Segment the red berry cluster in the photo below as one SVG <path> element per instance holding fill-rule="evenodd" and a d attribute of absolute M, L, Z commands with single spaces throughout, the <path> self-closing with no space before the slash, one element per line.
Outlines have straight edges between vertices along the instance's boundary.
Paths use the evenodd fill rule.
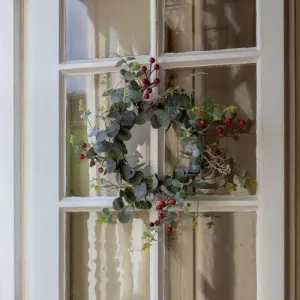
<path fill-rule="evenodd" d="M 143 89 L 144 94 L 143 96 L 145 100 L 148 100 L 150 97 L 151 92 L 152 94 L 152 87 L 159 84 L 160 83 L 160 79 L 156 77 L 157 78 L 154 78 L 153 82 L 149 82 L 151 81 L 149 80 L 151 75 L 154 71 L 159 69 L 159 64 L 154 64 L 155 62 L 155 58 L 151 57 L 149 61 L 150 63 L 150 69 L 148 72 L 146 66 L 142 66 L 140 70 L 145 73 L 145 75 L 146 77 L 142 79 Z"/>
<path fill-rule="evenodd" d="M 171 198 L 167 200 L 160 200 L 157 205 L 156 208 L 156 209 L 159 213 L 158 214 L 158 219 L 153 222 L 149 222 L 149 226 L 152 227 L 156 226 L 160 226 L 164 224 L 164 220 L 168 207 L 176 204 L 176 200 L 173 198 Z M 168 233 L 172 233 L 173 231 L 173 227 L 171 226 L 167 226 L 166 230 Z"/>
<path fill-rule="evenodd" d="M 83 142 L 81 145 L 81 149 L 86 152 L 87 150 L 87 144 Z M 80 160 L 84 160 L 86 157 L 87 156 L 83 153 L 81 153 L 80 155 L 79 153 L 79 158 Z M 103 173 L 104 171 L 103 167 L 102 166 L 98 168 L 98 171 L 99 173 Z M 93 159 L 90 164 L 91 168 L 92 167 L 96 165 L 96 163 Z"/>
<path fill-rule="evenodd" d="M 228 127 L 232 126 L 234 117 L 237 115 L 235 114 L 236 115 L 232 118 L 226 118 L 224 124 Z M 203 119 L 200 119 L 200 124 L 202 127 L 206 127 L 207 125 L 207 120 Z M 223 134 L 224 132 L 224 127 L 220 126 L 221 127 L 217 127 L 217 133 L 219 134 Z M 238 124 L 240 127 L 244 127 L 246 124 L 247 123 L 243 120 L 239 120 L 238 123 Z"/>

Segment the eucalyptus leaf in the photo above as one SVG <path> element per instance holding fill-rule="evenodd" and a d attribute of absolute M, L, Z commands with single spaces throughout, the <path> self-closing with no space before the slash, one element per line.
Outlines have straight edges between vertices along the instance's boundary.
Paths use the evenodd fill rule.
<path fill-rule="evenodd" d="M 162 109 L 159 109 L 155 111 L 155 114 L 159 123 L 163 126 L 168 127 L 170 122 L 170 119 L 166 111 Z"/>
<path fill-rule="evenodd" d="M 117 68 L 123 65 L 124 61 L 125 60 L 121 60 L 117 62 L 116 65 Z"/>
<path fill-rule="evenodd" d="M 118 185 L 121 185 L 122 183 L 122 178 L 120 173 L 117 173 L 116 176 L 116 181 Z"/>
<path fill-rule="evenodd" d="M 105 140 L 107 137 L 107 132 L 104 130 L 102 130 L 98 132 L 96 136 L 96 138 L 97 142 L 101 142 Z"/>
<path fill-rule="evenodd" d="M 107 116 L 108 118 L 115 119 L 117 121 L 119 121 L 121 117 L 120 113 L 115 111 L 110 112 Z"/>
<path fill-rule="evenodd" d="M 120 171 L 121 175 L 124 180 L 128 180 L 130 176 L 131 172 L 131 169 L 129 165 L 125 164 L 123 164 L 120 169 Z"/>
<path fill-rule="evenodd" d="M 123 99 L 124 95 L 124 88 L 120 88 L 116 90 L 110 94 L 110 99 L 112 102 L 113 103 L 121 103 Z"/>
<path fill-rule="evenodd" d="M 114 139 L 113 148 L 114 151 L 119 154 L 123 154 L 124 155 L 128 153 L 125 143 L 123 141 L 116 139 Z"/>
<path fill-rule="evenodd" d="M 186 201 L 181 197 L 179 193 L 176 193 L 175 198 L 177 202 L 185 206 L 187 205 Z"/>
<path fill-rule="evenodd" d="M 175 211 L 167 211 L 165 214 L 164 221 L 168 221 L 166 222 L 172 221 L 176 219 L 177 219 L 178 215 Z"/>
<path fill-rule="evenodd" d="M 95 127 L 94 128 L 90 128 L 88 133 L 88 137 L 92 137 L 96 136 L 99 131 L 99 129 Z"/>
<path fill-rule="evenodd" d="M 134 89 L 130 89 L 129 92 L 129 97 L 132 101 L 136 102 L 140 102 L 143 98 L 143 95 L 141 91 L 139 90 Z"/>
<path fill-rule="evenodd" d="M 143 71 L 139 71 L 136 73 L 136 77 L 138 78 L 146 75 L 145 74 Z"/>
<path fill-rule="evenodd" d="M 180 180 L 174 179 L 172 181 L 172 186 L 175 188 L 180 188 L 181 189 L 182 188 L 184 184 L 179 181 Z"/>
<path fill-rule="evenodd" d="M 127 59 L 128 61 L 137 59 L 134 57 L 127 57 Z"/>
<path fill-rule="evenodd" d="M 136 117 L 136 121 L 135 119 L 136 124 L 141 125 L 145 124 L 148 119 L 149 121 L 148 115 L 144 112 L 140 112 Z"/>
<path fill-rule="evenodd" d="M 122 209 L 124 210 L 119 211 L 117 215 L 118 219 L 121 223 L 125 223 L 129 222 L 132 217 L 132 213 L 126 209 Z"/>
<path fill-rule="evenodd" d="M 137 185 L 141 183 L 144 178 L 144 176 L 143 172 L 139 171 L 137 171 L 131 179 L 130 177 L 130 183 L 134 185 Z"/>
<path fill-rule="evenodd" d="M 213 120 L 220 120 L 222 115 L 223 111 L 217 104 L 215 107 L 214 105 L 213 112 Z"/>
<path fill-rule="evenodd" d="M 130 86 L 131 86 L 133 90 L 140 90 L 141 88 L 139 84 L 135 81 L 130 81 Z"/>
<path fill-rule="evenodd" d="M 131 204 L 135 203 L 136 199 L 137 201 L 136 197 L 132 191 L 128 188 L 127 187 L 124 191 L 124 197 L 125 201 L 129 204 Z"/>
<path fill-rule="evenodd" d="M 153 175 L 152 180 L 152 190 L 155 190 L 158 186 L 158 179 L 156 175 Z"/>
<path fill-rule="evenodd" d="M 96 143 L 93 147 L 95 152 L 97 153 L 101 153 L 106 152 L 110 149 L 110 143 L 106 141 L 104 141 Z"/>
<path fill-rule="evenodd" d="M 124 208 L 124 203 L 122 198 L 121 197 L 117 197 L 119 198 L 114 199 L 112 206 L 113 206 L 114 210 L 118 211 Z"/>
<path fill-rule="evenodd" d="M 121 118 L 121 125 L 124 126 L 132 127 L 134 125 L 136 116 L 134 112 L 133 111 L 129 111 L 127 110 L 123 112 Z"/>
<path fill-rule="evenodd" d="M 118 139 L 122 141 L 126 141 L 130 140 L 131 136 L 132 136 L 130 130 L 129 130 L 125 128 L 121 128 L 117 136 L 117 140 Z"/>
<path fill-rule="evenodd" d="M 89 110 L 85 112 L 79 117 L 82 119 L 86 119 L 86 121 L 91 113 L 91 111 Z"/>
<path fill-rule="evenodd" d="M 199 157 L 200 155 L 200 150 L 198 148 L 196 144 L 195 143 L 192 147 L 192 156 L 195 157 Z"/>
<path fill-rule="evenodd" d="M 102 212 L 105 216 L 110 216 L 111 214 L 108 208 L 104 208 L 103 207 Z"/>
<path fill-rule="evenodd" d="M 226 185 L 227 181 L 225 178 L 221 178 L 217 180 L 217 183 L 219 187 L 222 187 Z"/>
<path fill-rule="evenodd" d="M 174 169 L 173 173 L 173 177 L 177 179 L 180 179 L 184 177 L 185 175 L 185 173 L 183 169 L 177 168 L 175 169 Z"/>
<path fill-rule="evenodd" d="M 170 191 L 163 185 L 162 184 L 160 188 L 163 193 L 169 196 L 173 197 L 175 195 Z"/>
<path fill-rule="evenodd" d="M 89 159 L 93 158 L 96 154 L 92 146 L 87 152 L 86 155 L 87 159 Z"/>
<path fill-rule="evenodd" d="M 160 122 L 158 121 L 157 116 L 153 114 L 154 115 L 150 115 L 150 121 L 153 128 L 156 129 L 160 128 L 162 126 Z"/>
<path fill-rule="evenodd" d="M 120 124 L 116 123 L 115 124 L 111 124 L 106 127 L 107 136 L 109 137 L 113 137 L 117 136 L 117 135 L 119 132 L 120 128 Z"/>
<path fill-rule="evenodd" d="M 145 198 L 145 197 L 147 193 L 147 187 L 145 182 L 140 183 L 142 184 L 136 185 L 132 188 L 134 188 L 134 194 L 138 199 L 142 199 Z"/>
<path fill-rule="evenodd" d="M 136 76 L 132 73 L 128 71 L 123 74 L 124 79 L 128 81 L 132 81 L 136 79 Z"/>
<path fill-rule="evenodd" d="M 101 95 L 105 97 L 110 95 L 110 94 L 114 92 L 114 89 L 109 89 L 107 90 Z"/>
<path fill-rule="evenodd" d="M 106 161 L 106 171 L 107 173 L 111 173 L 115 171 L 116 167 L 116 162 L 111 158 L 107 158 Z"/>
<path fill-rule="evenodd" d="M 198 164 L 190 164 L 189 167 L 189 173 L 196 174 L 198 174 L 200 172 L 201 168 L 202 167 Z"/>

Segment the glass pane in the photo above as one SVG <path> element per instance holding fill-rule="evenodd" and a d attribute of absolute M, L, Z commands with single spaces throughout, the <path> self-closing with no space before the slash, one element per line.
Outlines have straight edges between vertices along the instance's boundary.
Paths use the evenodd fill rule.
<path fill-rule="evenodd" d="M 107 97 L 103 97 L 102 94 L 106 85 L 101 84 L 109 77 L 111 87 L 115 87 L 119 80 L 119 75 L 115 73 L 110 74 L 82 75 L 70 75 L 66 77 L 66 153 L 66 162 L 67 166 L 66 171 L 66 196 L 116 196 L 118 192 L 110 183 L 116 184 L 115 174 L 108 174 L 104 176 L 103 173 L 99 173 L 99 168 L 103 166 L 101 162 L 97 162 L 93 167 L 89 167 L 90 160 L 84 159 L 80 160 L 80 154 L 87 154 L 80 147 L 82 140 L 91 144 L 96 141 L 94 137 L 89 138 L 87 133 L 91 131 L 91 126 L 95 126 L 101 130 L 105 128 L 105 123 L 99 118 L 100 112 L 98 111 L 100 107 L 106 112 L 108 107 L 112 104 L 108 103 Z M 130 165 L 135 166 L 141 163 L 145 163 L 143 170 L 146 175 L 149 168 L 150 150 L 150 128 L 148 123 L 141 126 L 136 126 L 131 129 L 132 137 L 128 142 L 125 142 L 128 151 L 127 158 Z M 79 117 L 83 114 L 79 110 L 79 101 L 82 100 L 86 110 L 90 110 L 91 114 L 89 118 L 91 125 L 85 120 Z M 75 136 L 75 148 L 70 143 L 70 137 Z M 96 192 L 93 184 L 103 187 Z M 79 150 L 75 149 L 79 144 Z M 106 184 L 102 183 L 105 178 Z"/>
<path fill-rule="evenodd" d="M 256 45 L 256 21 L 255 0 L 165 0 L 165 52 L 181 52 L 203 50 L 212 50 L 232 48 L 252 47 Z"/>
<path fill-rule="evenodd" d="M 245 120 L 255 120 L 256 116 L 256 65 L 241 65 L 210 67 L 190 69 L 167 70 L 165 81 L 167 87 L 173 87 L 179 85 L 186 90 L 188 94 L 193 94 L 196 104 L 203 107 L 204 100 L 208 98 L 221 106 L 233 105 L 237 107 L 236 111 L 238 115 L 236 122 L 239 118 Z M 235 168 L 241 170 L 247 169 L 249 178 L 256 179 L 256 135 L 255 124 L 249 134 L 242 134 L 237 141 L 223 136 L 220 140 L 220 146 L 228 149 L 235 162 Z M 165 155 L 166 163 L 166 174 L 173 170 L 176 165 L 180 164 L 187 165 L 188 161 L 182 157 L 182 149 L 180 139 L 177 132 L 171 129 L 166 133 L 166 151 Z M 237 195 L 247 195 L 248 191 L 241 186 L 239 181 L 236 177 L 234 182 L 238 185 L 237 191 L 231 193 Z M 212 183 L 216 183 L 217 172 L 208 174 L 200 174 Z M 206 191 L 209 193 L 228 194 L 228 191 L 224 188 L 219 188 L 217 191 L 211 190 Z M 201 117 L 201 111 L 196 114 L 197 119 Z M 193 74 L 196 75 L 189 80 L 186 78 Z M 254 194 L 256 190 L 252 189 L 249 193 Z M 221 126 L 226 130 L 226 124 Z M 211 132 L 216 136 L 217 132 Z"/>
<path fill-rule="evenodd" d="M 256 212 L 238 213 L 229 213 L 214 213 L 213 225 L 210 229 L 206 224 L 212 220 L 202 216 L 198 217 L 198 225 L 193 231 L 192 226 L 192 220 L 182 214 L 180 223 L 177 229 L 176 238 L 172 240 L 168 251 L 168 262 L 169 266 L 168 273 L 168 300 L 192 299 L 197 300 L 218 300 L 222 299 L 231 300 L 256 300 Z"/>
<path fill-rule="evenodd" d="M 91 212 L 89 213 L 68 213 L 67 226 L 68 230 L 67 235 L 67 280 L 66 284 L 67 290 L 67 300 L 129 300 L 139 299 L 148 300 L 150 287 L 149 284 L 149 251 L 141 251 L 142 241 L 142 233 L 144 229 L 143 221 L 148 222 L 148 213 L 139 213 L 139 218 L 134 218 L 131 223 L 123 224 L 96 224 L 97 212 Z"/>
<path fill-rule="evenodd" d="M 120 0 L 65 0 L 65 60 L 76 60 L 109 57 L 111 53 L 116 52 L 121 55 L 133 55 L 148 54 L 150 51 L 150 0 L 128 0 L 124 1 Z"/>

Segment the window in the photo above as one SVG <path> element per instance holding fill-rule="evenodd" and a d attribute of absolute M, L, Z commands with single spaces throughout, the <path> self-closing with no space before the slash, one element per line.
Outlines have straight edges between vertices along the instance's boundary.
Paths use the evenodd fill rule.
<path fill-rule="evenodd" d="M 89 0 L 43 1 L 29 0 L 27 8 L 27 37 L 26 56 L 25 159 L 25 275 L 26 297 L 31 300 L 128 299 L 220 299 L 220 295 L 229 299 L 283 299 L 283 131 L 283 0 L 254 1 L 142 0 L 119 1 Z M 114 78 L 116 72 L 115 59 L 108 57 L 112 51 L 125 55 L 134 55 L 144 64 L 150 56 L 156 57 L 161 66 L 160 74 L 165 87 L 174 85 L 188 74 L 201 71 L 207 73 L 188 82 L 186 88 L 195 94 L 200 104 L 205 94 L 222 104 L 235 102 L 244 116 L 257 119 L 256 134 L 229 146 L 238 161 L 258 176 L 259 188 L 249 195 L 242 188 L 235 194 L 227 195 L 221 190 L 218 195 L 201 198 L 199 211 L 214 212 L 221 217 L 213 230 L 205 229 L 205 219 L 200 219 L 196 230 L 192 230 L 188 221 L 182 223 L 184 235 L 179 236 L 170 251 L 163 242 L 154 245 L 149 252 L 140 253 L 141 220 L 137 218 L 125 226 L 95 225 L 96 213 L 103 207 L 111 204 L 116 192 L 108 190 L 97 193 L 91 190 L 86 182 L 95 174 L 83 163 L 77 161 L 67 143 L 68 135 L 72 132 L 85 137 L 87 130 L 77 114 L 77 103 L 80 97 L 93 112 L 102 101 L 100 83 L 101 77 L 108 73 Z M 163 173 L 178 161 L 178 145 L 174 136 L 145 126 L 141 135 L 137 130 L 130 159 L 144 159 L 151 170 Z M 151 219 L 156 212 L 142 214 L 144 220 Z M 143 158 L 137 157 L 137 150 L 141 153 Z"/>

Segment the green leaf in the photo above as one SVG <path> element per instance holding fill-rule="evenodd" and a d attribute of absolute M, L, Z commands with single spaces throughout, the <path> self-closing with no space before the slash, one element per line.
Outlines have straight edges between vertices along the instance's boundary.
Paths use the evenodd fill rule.
<path fill-rule="evenodd" d="M 124 203 L 121 197 L 116 198 L 113 202 L 113 206 L 114 210 L 118 211 L 124 208 Z"/>
<path fill-rule="evenodd" d="M 229 182 L 226 183 L 226 187 L 228 190 L 235 191 L 236 190 L 236 186 L 233 184 Z"/>
<path fill-rule="evenodd" d="M 124 191 L 124 196 L 125 200 L 128 204 L 132 204 L 136 202 L 137 199 L 136 198 L 132 191 L 128 188 L 127 187 Z"/>
<path fill-rule="evenodd" d="M 216 105 L 215 107 L 214 105 L 213 114 L 213 120 L 220 120 L 222 115 L 223 111 L 220 107 Z"/>
<path fill-rule="evenodd" d="M 133 73 L 126 71 L 128 72 L 125 72 L 123 76 L 125 80 L 130 81 L 132 81 L 136 79 L 136 77 Z"/>
<path fill-rule="evenodd" d="M 106 161 L 106 171 L 107 173 L 111 173 L 115 171 L 116 167 L 116 162 L 111 158 L 107 158 Z"/>
<path fill-rule="evenodd" d="M 127 223 L 129 220 L 130 222 L 130 220 L 132 216 L 131 212 L 126 209 L 122 209 L 124 210 L 119 211 L 118 216 L 117 214 L 118 220 L 122 223 Z"/>
<path fill-rule="evenodd" d="M 123 65 L 124 61 L 125 60 L 121 60 L 117 62 L 116 65 L 117 68 Z"/>
<path fill-rule="evenodd" d="M 170 122 L 170 119 L 166 111 L 161 109 L 159 109 L 155 111 L 155 114 L 159 123 L 163 126 L 166 127 L 168 127 Z"/>
<path fill-rule="evenodd" d="M 257 183 L 256 181 L 251 179 L 247 179 L 245 185 L 244 183 L 244 188 L 246 189 L 250 189 L 257 188 Z"/>
<path fill-rule="evenodd" d="M 130 81 L 130 86 L 131 84 L 132 89 L 136 90 L 140 90 L 140 88 L 139 84 L 135 81 Z"/>
<path fill-rule="evenodd" d="M 106 222 L 106 217 L 104 216 L 100 216 L 96 219 L 96 223 L 101 224 L 105 224 Z"/>
<path fill-rule="evenodd" d="M 144 243 L 141 250 L 144 251 L 150 248 L 152 245 L 150 242 L 145 242 L 147 243 Z"/>
<path fill-rule="evenodd" d="M 244 178 L 246 176 L 247 172 L 247 170 L 242 170 L 239 175 Z"/>
<path fill-rule="evenodd" d="M 124 93 L 124 88 L 120 88 L 114 91 L 110 94 L 110 99 L 112 102 L 113 103 L 121 103 L 123 101 Z"/>
<path fill-rule="evenodd" d="M 200 164 L 190 164 L 189 167 L 189 173 L 196 174 L 198 174 L 200 172 L 201 168 Z"/>
<path fill-rule="evenodd" d="M 134 57 L 127 57 L 127 59 L 128 61 L 137 59 Z"/>
<path fill-rule="evenodd" d="M 141 66 L 139 62 L 135 61 L 136 62 L 131 62 L 129 65 L 129 66 L 132 71 L 136 71 L 140 69 Z"/>
<path fill-rule="evenodd" d="M 227 181 L 225 178 L 221 178 L 217 180 L 217 183 L 219 187 L 222 187 L 226 185 Z"/>
<path fill-rule="evenodd" d="M 139 71 L 136 73 L 136 77 L 138 78 L 146 75 L 145 74 L 143 71 Z"/>
<path fill-rule="evenodd" d="M 132 185 L 139 185 L 142 181 L 144 179 L 144 175 L 143 172 L 139 171 L 137 171 L 132 178 L 129 179 L 131 180 L 129 180 Z"/>
<path fill-rule="evenodd" d="M 134 188 L 134 194 L 138 199 L 142 199 L 146 196 L 147 192 L 147 187 L 145 182 L 140 183 L 142 184 L 136 185 L 132 188 Z"/>
<path fill-rule="evenodd" d="M 189 97 L 187 96 L 185 96 L 184 99 L 184 108 L 187 110 L 191 109 L 191 102 Z"/>
<path fill-rule="evenodd" d="M 106 90 L 102 95 L 103 96 L 108 96 L 115 91 L 113 90 L 115 89 L 108 89 L 110 90 Z"/>
<path fill-rule="evenodd" d="M 86 154 L 87 158 L 88 159 L 89 159 L 93 158 L 96 154 L 93 148 L 91 147 L 87 152 Z"/>
<path fill-rule="evenodd" d="M 116 181 L 118 185 L 121 185 L 122 183 L 122 178 L 120 173 L 118 172 L 116 175 Z"/>
<path fill-rule="evenodd" d="M 177 219 L 178 215 L 176 212 L 172 211 L 167 211 L 165 214 L 164 221 L 168 221 L 166 222 L 172 221 L 176 219 Z"/>
<path fill-rule="evenodd" d="M 170 191 L 163 185 L 162 184 L 160 188 L 163 193 L 169 196 L 173 197 L 175 195 Z"/>
<path fill-rule="evenodd" d="M 111 214 L 108 208 L 104 208 L 103 207 L 102 212 L 105 216 L 110 216 Z"/>

